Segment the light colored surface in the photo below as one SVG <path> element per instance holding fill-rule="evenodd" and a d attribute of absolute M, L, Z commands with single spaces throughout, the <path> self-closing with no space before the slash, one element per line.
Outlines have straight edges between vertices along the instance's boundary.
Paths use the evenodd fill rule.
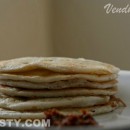
<path fill-rule="evenodd" d="M 100 124 L 106 127 L 114 127 L 129 126 L 130 128 L 130 71 L 121 71 L 119 75 L 119 90 L 118 97 L 119 97 L 126 103 L 127 107 L 121 110 L 122 109 L 119 109 L 111 113 L 105 114 L 98 116 L 95 117 Z"/>

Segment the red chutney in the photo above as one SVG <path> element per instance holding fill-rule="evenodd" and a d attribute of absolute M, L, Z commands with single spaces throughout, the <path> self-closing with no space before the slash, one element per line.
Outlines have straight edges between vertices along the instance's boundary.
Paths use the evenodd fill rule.
<path fill-rule="evenodd" d="M 50 109 L 50 110 L 44 112 L 46 116 L 46 119 L 50 119 L 51 126 L 98 126 L 98 124 L 95 120 L 90 114 L 85 111 L 81 111 L 83 112 L 79 115 L 73 115 L 75 114 L 69 115 L 65 115 L 61 114 L 58 110 L 54 109 Z"/>

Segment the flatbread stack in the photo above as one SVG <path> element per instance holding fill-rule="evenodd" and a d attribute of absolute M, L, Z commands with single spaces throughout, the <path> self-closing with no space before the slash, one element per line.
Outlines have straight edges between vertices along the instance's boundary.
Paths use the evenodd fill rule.
<path fill-rule="evenodd" d="M 116 109 L 116 108 L 125 106 L 125 104 L 119 99 L 114 96 L 117 92 L 117 80 L 119 69 L 112 65 L 96 61 L 91 60 L 87 60 L 82 58 L 75 59 L 71 58 L 47 57 L 27 57 L 25 58 L 21 58 L 4 61 L 0 61 L 0 118 L 7 118 L 36 119 L 45 118 L 44 111 L 54 108 L 58 109 L 61 113 L 66 114 L 73 114 L 71 113 L 79 114 L 83 110 L 87 111 L 93 115 L 110 112 Z"/>

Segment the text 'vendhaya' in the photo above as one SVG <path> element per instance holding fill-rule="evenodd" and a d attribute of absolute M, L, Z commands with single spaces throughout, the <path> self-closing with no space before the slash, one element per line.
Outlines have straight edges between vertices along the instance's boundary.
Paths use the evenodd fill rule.
<path fill-rule="evenodd" d="M 104 8 L 105 9 L 107 14 L 111 13 L 115 14 L 113 13 L 130 13 L 130 7 L 128 3 L 125 7 L 121 8 L 122 7 L 119 8 L 114 6 L 113 4 L 109 3 L 105 5 Z"/>

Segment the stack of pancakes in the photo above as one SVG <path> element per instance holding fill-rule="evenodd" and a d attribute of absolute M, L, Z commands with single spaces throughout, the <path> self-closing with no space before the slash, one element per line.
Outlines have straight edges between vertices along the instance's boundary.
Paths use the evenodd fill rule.
<path fill-rule="evenodd" d="M 25 58 L 21 58 L 5 61 L 1 61 L 0 64 L 0 118 L 17 118 L 26 119 L 45 118 L 44 111 L 49 109 L 54 108 L 58 109 L 61 113 L 66 114 L 73 114 L 71 113 L 79 114 L 82 109 L 87 111 L 94 115 L 108 112 L 112 111 L 121 106 L 124 106 L 124 103 L 119 99 L 114 96 L 117 92 L 117 80 L 119 69 L 112 65 L 96 61 L 79 58 L 79 59 L 66 58 L 50 57 L 52 58 L 36 57 L 29 57 Z"/>

